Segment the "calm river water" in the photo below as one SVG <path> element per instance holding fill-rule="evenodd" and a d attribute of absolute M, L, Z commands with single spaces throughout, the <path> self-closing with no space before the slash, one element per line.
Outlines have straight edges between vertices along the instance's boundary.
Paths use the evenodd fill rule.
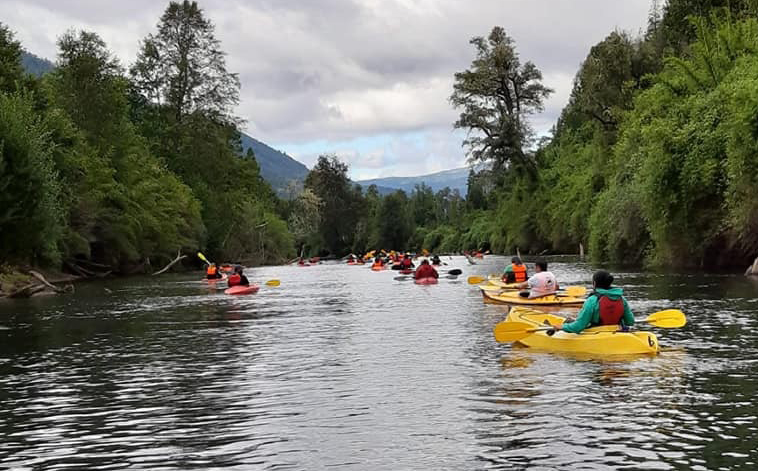
<path fill-rule="evenodd" d="M 690 323 L 680 330 L 655 329 L 664 351 L 658 356 L 627 361 L 589 360 L 533 351 L 493 341 L 492 326 L 504 318 L 507 307 L 483 304 L 479 291 L 466 283 L 466 277 L 500 270 L 506 258 L 492 256 L 472 267 L 460 256 L 444 261 L 465 271 L 457 280 L 444 279 L 434 287 L 392 280 L 396 272 L 371 272 L 368 268 L 327 263 L 311 267 L 270 267 L 248 270 L 250 280 L 281 279 L 281 287 L 262 287 L 258 295 L 235 297 L 211 290 L 198 273 L 80 283 L 75 295 L 0 302 L 0 469 L 31 470 L 355 469 L 362 470 L 580 469 L 758 470 L 758 282 L 735 275 L 616 273 L 638 317 L 670 307 L 685 311 Z M 593 268 L 587 264 L 555 263 L 550 267 L 562 284 L 589 284 Z"/>

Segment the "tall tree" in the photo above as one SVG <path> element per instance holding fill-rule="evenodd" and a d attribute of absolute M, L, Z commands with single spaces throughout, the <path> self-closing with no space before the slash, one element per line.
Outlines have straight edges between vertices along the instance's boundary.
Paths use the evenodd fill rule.
<path fill-rule="evenodd" d="M 512 38 L 508 36 L 502 27 L 494 27 L 488 37 L 475 37 L 469 42 L 475 46 L 477 55 L 469 69 L 455 74 L 454 90 L 450 100 L 454 107 L 463 109 L 454 126 L 468 131 L 468 136 L 464 141 L 464 146 L 468 147 L 470 161 L 491 161 L 496 169 L 504 169 L 513 163 L 532 170 L 534 166 L 533 160 L 525 151 L 534 134 L 528 121 L 529 116 L 543 109 L 543 101 L 553 91 L 542 84 L 542 74 L 532 62 L 521 63 Z"/>
<path fill-rule="evenodd" d="M 19 42 L 15 40 L 13 33 L 4 24 L 0 22 L 0 91 L 12 91 L 16 90 L 18 82 L 23 79 L 23 71 L 21 63 L 21 54 L 22 50 Z"/>
<path fill-rule="evenodd" d="M 333 254 L 341 254 L 348 251 L 352 244 L 355 234 L 355 226 L 358 214 L 356 207 L 360 205 L 360 194 L 355 192 L 347 176 L 348 166 L 337 159 L 336 155 L 322 155 L 307 176 L 304 184 L 305 188 L 311 190 L 323 203 L 321 217 L 320 233 L 326 250 Z"/>
<path fill-rule="evenodd" d="M 195 111 L 220 121 L 233 121 L 232 109 L 239 101 L 239 75 L 226 71 L 225 54 L 220 48 L 220 42 L 215 38 L 213 25 L 203 14 L 197 3 L 185 0 L 181 2 L 171 2 L 161 18 L 157 34 L 151 34 L 144 40 L 136 62 L 131 70 L 134 82 L 143 95 L 155 102 L 167 106 L 176 122 L 182 122 L 185 117 Z"/>

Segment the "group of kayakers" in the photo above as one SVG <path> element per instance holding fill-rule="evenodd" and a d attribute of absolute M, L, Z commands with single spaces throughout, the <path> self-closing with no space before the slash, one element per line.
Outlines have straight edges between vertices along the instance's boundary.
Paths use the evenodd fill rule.
<path fill-rule="evenodd" d="M 634 325 L 634 317 L 627 301 L 623 296 L 623 289 L 618 287 L 611 287 L 615 277 L 605 270 L 597 270 L 593 276 L 593 293 L 588 296 L 576 318 L 568 318 L 562 324 L 554 326 L 555 330 L 561 330 L 572 333 L 578 333 L 587 328 L 604 325 L 619 325 L 624 329 Z M 519 257 L 513 257 L 510 264 L 503 270 L 502 281 L 511 284 L 516 284 L 515 288 L 523 290 L 518 293 L 522 297 L 532 299 L 554 295 L 559 291 L 560 287 L 553 273 L 547 270 L 549 264 L 544 260 L 536 260 L 535 265 L 535 274 L 530 277 L 526 266 Z"/>
<path fill-rule="evenodd" d="M 227 279 L 228 287 L 239 286 L 249 286 L 250 284 L 248 279 L 244 274 L 244 268 L 240 265 L 229 266 L 231 270 L 224 270 L 232 272 Z M 208 280 L 214 280 L 223 279 L 222 269 L 215 263 L 209 263 L 206 269 L 206 276 Z"/>

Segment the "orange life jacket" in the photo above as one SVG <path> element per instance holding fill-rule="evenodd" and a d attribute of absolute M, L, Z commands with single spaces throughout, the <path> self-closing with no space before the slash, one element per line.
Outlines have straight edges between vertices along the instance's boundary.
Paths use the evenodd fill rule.
<path fill-rule="evenodd" d="M 240 284 L 241 280 L 241 279 L 240 275 L 235 273 L 235 274 L 229 276 L 228 279 L 228 286 L 230 287 L 235 286 Z"/>
<path fill-rule="evenodd" d="M 624 313 L 624 306 L 622 298 L 614 300 L 606 296 L 598 296 L 599 306 L 600 325 L 619 325 Z"/>
<path fill-rule="evenodd" d="M 212 266 L 208 266 L 207 271 L 207 275 L 210 276 L 215 276 L 217 273 L 217 267 L 210 265 Z"/>
<path fill-rule="evenodd" d="M 527 270 L 526 265 L 522 264 L 520 265 L 512 264 L 512 271 L 515 276 L 515 282 L 519 283 L 527 281 Z"/>

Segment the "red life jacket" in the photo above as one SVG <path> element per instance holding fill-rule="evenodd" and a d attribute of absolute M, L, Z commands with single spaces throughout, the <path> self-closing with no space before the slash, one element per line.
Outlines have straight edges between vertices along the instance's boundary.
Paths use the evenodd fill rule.
<path fill-rule="evenodd" d="M 620 296 L 618 299 L 614 300 L 606 296 L 598 296 L 600 325 L 619 325 L 624 314 L 624 305 L 623 300 Z"/>
<path fill-rule="evenodd" d="M 401 262 L 401 266 L 405 268 L 410 268 L 412 265 L 412 260 L 409 258 L 404 258 Z"/>
<path fill-rule="evenodd" d="M 430 265 L 424 264 L 419 267 L 415 272 L 414 277 L 416 279 L 432 277 L 437 278 L 439 276 L 436 270 Z"/>
<path fill-rule="evenodd" d="M 512 270 L 515 276 L 515 282 L 519 283 L 527 281 L 527 270 L 526 265 L 522 264 L 520 265 L 512 264 Z"/>
<path fill-rule="evenodd" d="M 241 278 L 239 274 L 234 274 L 228 277 L 228 286 L 230 287 L 235 286 L 240 284 L 241 280 Z"/>

